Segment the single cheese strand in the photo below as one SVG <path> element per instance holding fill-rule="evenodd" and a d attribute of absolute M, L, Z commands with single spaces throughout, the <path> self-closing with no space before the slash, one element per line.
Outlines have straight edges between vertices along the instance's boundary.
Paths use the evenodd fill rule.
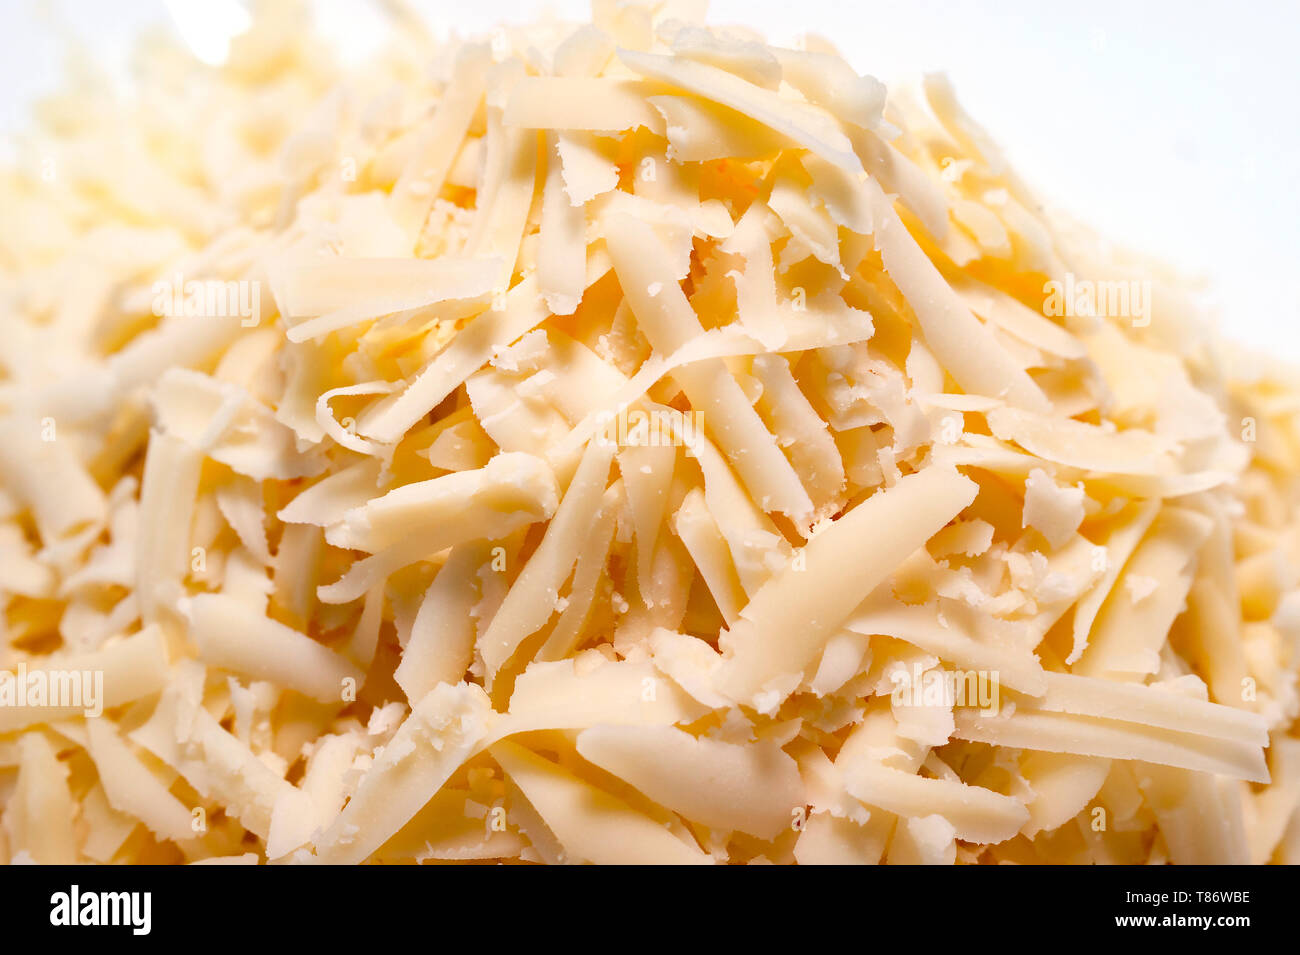
<path fill-rule="evenodd" d="M 557 498 L 554 475 L 544 461 L 527 454 L 515 452 L 496 455 L 484 468 L 450 474 L 397 488 L 347 512 L 341 523 L 327 530 L 327 538 L 333 545 L 376 553 L 411 542 L 413 536 L 422 535 L 423 553 L 431 555 L 465 540 L 502 537 L 522 522 L 546 520 L 555 510 Z"/>
<path fill-rule="evenodd" d="M 1172 463 L 1169 454 L 1155 440 L 1154 435 L 1141 429 L 1115 431 L 1067 418 L 1053 417 L 1013 408 L 1000 408 L 989 412 L 987 416 L 990 429 L 997 438 L 1015 442 L 1035 456 L 1064 465 L 1111 474 L 1158 475 L 1168 472 Z"/>
<path fill-rule="evenodd" d="M 1117 719 L 1260 746 L 1268 745 L 1267 721 L 1256 714 L 1231 707 L 1188 698 L 1158 687 L 1129 684 L 1061 673 L 1045 673 L 1046 691 L 1042 698 L 1027 704 L 1025 708 Z"/>
<path fill-rule="evenodd" d="M 1034 797 L 1027 803 L 1030 819 L 1022 831 L 1031 838 L 1040 832 L 1054 830 L 1075 817 L 1095 800 L 1113 764 L 1108 760 L 1037 751 L 1029 754 L 1022 762 L 1021 774 L 1034 791 Z"/>
<path fill-rule="evenodd" d="M 799 162 L 812 181 L 804 197 L 815 205 L 820 204 L 836 226 L 848 229 L 860 235 L 871 235 L 878 230 L 876 215 L 879 207 L 874 204 L 872 191 L 861 187 L 860 176 L 852 176 L 834 164 L 815 154 L 807 154 Z"/>
<path fill-rule="evenodd" d="M 955 738 L 1001 746 L 1120 759 L 1135 759 L 1202 772 L 1217 773 L 1253 782 L 1267 782 L 1269 778 L 1261 747 L 1137 724 L 1069 714 L 1016 712 L 1008 716 L 986 717 L 972 711 L 959 709 L 954 714 L 956 722 Z"/>
<path fill-rule="evenodd" d="M 844 59 L 835 55 L 819 52 L 778 48 L 773 51 L 780 63 L 783 80 L 797 89 L 813 102 L 824 107 L 846 122 L 859 127 L 873 128 L 880 122 L 886 96 L 885 86 L 873 77 L 858 75 Z"/>
<path fill-rule="evenodd" d="M 503 813 L 504 805 L 485 806 L 482 801 L 486 794 L 477 786 L 474 791 L 448 787 L 442 790 L 372 856 L 374 862 L 406 864 L 413 861 L 418 864 L 434 860 L 444 860 L 462 864 L 478 860 L 512 859 L 528 854 L 528 843 L 523 831 L 530 831 L 521 811 L 516 808 L 520 800 L 511 792 L 509 782 L 504 782 L 502 787 L 508 795 L 512 811 L 508 819 Z"/>
<path fill-rule="evenodd" d="M 265 518 L 261 488 L 250 479 L 238 477 L 217 489 L 215 496 L 218 508 L 246 550 L 264 566 L 270 565 L 273 559 L 269 549 L 264 523 Z"/>
<path fill-rule="evenodd" d="M 48 544 L 104 521 L 107 514 L 105 497 L 76 455 L 75 445 L 70 435 L 59 436 L 59 419 L 50 418 L 42 422 L 35 419 L 12 417 L 0 420 L 0 474 L 6 486 L 31 510 L 42 540 Z"/>
<path fill-rule="evenodd" d="M 792 564 L 763 586 L 742 611 L 742 620 L 721 639 L 729 654 L 718 688 L 738 702 L 751 702 L 764 692 L 777 690 L 773 682 L 791 680 L 778 695 L 781 699 L 793 689 L 827 641 L 860 602 L 888 574 L 974 499 L 978 486 L 951 469 L 930 468 L 905 478 L 855 507 L 808 543 L 802 553 L 802 565 Z"/>
<path fill-rule="evenodd" d="M 1177 865 L 1245 865 L 1250 861 L 1239 788 L 1230 780 L 1203 773 L 1194 773 L 1169 767 L 1144 765 L 1137 775 L 1141 787 L 1158 820 L 1161 835 L 1169 846 L 1170 861 Z"/>
<path fill-rule="evenodd" d="M 866 129 L 850 130 L 849 135 L 866 171 L 878 181 L 887 193 L 894 194 L 936 239 L 942 239 L 949 233 L 948 204 L 941 188 L 919 167 L 876 133 Z"/>
<path fill-rule="evenodd" d="M 840 260 L 839 228 L 822 201 L 816 201 L 806 192 L 802 183 L 793 179 L 788 170 L 775 172 L 768 202 L 794 240 L 794 245 L 804 247 L 818 260 L 834 268 L 844 276 L 848 277 Z M 825 168 L 836 169 L 824 163 Z"/>
<path fill-rule="evenodd" d="M 713 677 L 721 660 L 721 655 L 702 639 L 660 627 L 650 633 L 649 648 L 656 668 L 703 706 L 716 709 L 729 707 L 729 701 L 712 688 Z"/>
<path fill-rule="evenodd" d="M 102 784 L 97 781 L 86 792 L 82 800 L 81 809 L 86 828 L 86 833 L 81 850 L 85 858 L 100 864 L 109 863 L 127 845 L 127 841 L 138 829 L 138 820 L 113 808 L 109 803 Z"/>
<path fill-rule="evenodd" d="M 504 124 L 526 129 L 577 130 L 612 132 L 643 126 L 657 132 L 663 129 L 662 119 L 646 100 L 655 87 L 642 81 L 557 76 L 553 77 L 524 77 L 512 89 L 504 114 Z"/>
<path fill-rule="evenodd" d="M 584 24 L 572 33 L 557 47 L 553 60 L 553 69 L 556 76 L 595 76 L 601 74 L 615 53 L 616 45 L 613 37 L 593 24 Z"/>
<path fill-rule="evenodd" d="M 511 742 L 498 742 L 490 751 L 511 780 L 516 784 L 563 846 L 569 862 L 587 861 L 599 864 L 708 864 L 712 861 L 703 852 L 674 835 L 664 826 L 613 796 L 581 780 L 558 766 Z"/>
<path fill-rule="evenodd" d="M 491 263 L 471 258 L 451 256 L 431 259 L 390 258 L 360 258 L 318 256 L 287 266 L 281 279 L 279 297 L 289 319 L 353 310 L 357 320 L 452 299 L 472 298 L 493 289 Z M 289 330 L 290 341 L 302 341 L 321 333 L 303 334 L 303 324 L 295 324 Z"/>
<path fill-rule="evenodd" d="M 612 364 L 598 355 L 591 348 L 559 331 L 549 330 L 546 337 L 548 363 L 545 371 L 554 374 L 538 373 L 528 383 L 536 383 L 542 395 L 571 423 L 592 414 L 607 410 L 610 400 L 629 379 Z M 560 450 L 557 445 L 548 456 L 552 461 L 569 460 L 571 451 L 580 452 L 585 440 Z M 590 436 L 599 441 L 607 439 L 608 434 L 594 433 Z M 604 422 L 614 431 L 614 421 Z"/>
<path fill-rule="evenodd" d="M 772 217 L 766 206 L 756 200 L 742 216 L 731 236 L 722 244 L 723 251 L 744 256 L 745 267 L 742 273 L 728 273 L 736 285 L 738 311 L 742 326 L 768 349 L 776 350 L 785 344 L 788 334 L 778 310 L 774 266 L 768 229 Z"/>
<path fill-rule="evenodd" d="M 923 777 L 881 765 L 857 763 L 844 772 L 845 787 L 854 796 L 870 806 L 878 806 L 898 815 L 913 818 L 935 814 L 943 816 L 953 827 L 958 838 L 977 843 L 997 843 L 1013 837 L 1028 820 L 1029 813 L 1018 799 L 959 782 Z"/>
<path fill-rule="evenodd" d="M 72 798 L 68 786 L 68 768 L 59 761 L 54 745 L 43 734 L 25 734 L 19 740 L 20 760 L 17 780 L 5 814 L 6 827 L 11 834 L 10 850 L 16 855 L 24 853 L 39 865 L 73 865 L 78 858 Z"/>
<path fill-rule="evenodd" d="M 179 843 L 195 838 L 190 811 L 174 796 L 130 749 L 111 723 L 105 720 L 88 720 L 86 726 L 90 753 L 110 804 L 113 808 L 139 819 L 156 835 Z"/>
<path fill-rule="evenodd" d="M 293 279 L 310 293 L 299 291 L 293 300 L 298 314 L 320 316 L 291 325 L 286 334 L 291 342 L 304 342 L 382 316 L 449 302 L 483 302 L 500 284 L 505 258 L 470 259 L 449 257 L 437 259 L 352 260 L 344 259 L 298 268 Z M 383 289 L 382 294 L 376 295 L 375 288 Z"/>
<path fill-rule="evenodd" d="M 378 460 L 366 459 L 334 472 L 298 494 L 275 515 L 280 521 L 290 524 L 308 524 L 324 527 L 342 520 L 347 511 L 363 505 L 375 496 L 380 487 L 381 466 Z"/>
<path fill-rule="evenodd" d="M 773 838 L 790 825 L 796 809 L 804 804 L 803 787 L 794 761 L 772 742 L 740 745 L 695 736 L 669 726 L 598 726 L 583 731 L 577 738 L 577 750 L 584 758 L 630 783 L 656 802 L 702 824 L 719 829 L 737 829 L 765 839 Z"/>
<path fill-rule="evenodd" d="M 1248 670 L 1242 645 L 1236 640 L 1237 624 L 1237 608 L 1228 603 L 1221 591 L 1219 580 L 1202 577 L 1193 584 L 1188 595 L 1189 636 L 1200 657 L 1206 661 L 1206 677 L 1213 699 L 1230 707 L 1242 702 L 1243 687 L 1247 686 Z"/>
<path fill-rule="evenodd" d="M 800 865 L 875 865 L 879 863 L 888 833 L 877 826 L 863 825 L 850 819 L 832 814 L 828 811 L 814 811 L 804 824 L 793 851 L 794 860 Z"/>
<path fill-rule="evenodd" d="M 498 726 L 498 737 L 542 729 L 581 729 L 600 724 L 637 725 L 668 725 L 693 721 L 708 711 L 675 685 L 665 680 L 648 660 L 598 663 L 594 669 L 579 670 L 572 659 L 552 662 L 533 662 L 517 679 L 510 702 L 509 713 Z"/>
<path fill-rule="evenodd" d="M 761 42 L 737 37 L 721 36 L 707 29 L 673 20 L 659 26 L 659 37 L 668 43 L 678 58 L 710 64 L 763 88 L 773 90 L 779 87 L 782 76 L 781 65 L 773 51 Z"/>
<path fill-rule="evenodd" d="M 951 865 L 955 863 L 957 846 L 955 827 L 942 815 L 932 814 L 927 816 L 905 818 L 901 819 L 895 829 L 886 860 L 888 865 Z"/>
<path fill-rule="evenodd" d="M 320 570 L 320 561 L 324 547 L 324 538 L 318 527 L 287 524 L 283 530 L 272 568 L 272 582 L 275 601 L 286 622 L 300 629 L 306 629 L 308 617 L 315 610 L 316 580 Z"/>
<path fill-rule="evenodd" d="M 472 661 L 475 633 L 472 613 L 477 596 L 476 576 L 488 554 L 482 542 L 473 541 L 455 547 L 425 594 L 394 677 L 411 702 L 416 702 L 440 683 L 459 683 Z"/>
<path fill-rule="evenodd" d="M 189 606 L 190 632 L 205 662 L 253 679 L 266 680 L 283 687 L 295 690 L 322 702 L 343 701 L 346 679 L 358 684 L 364 674 L 344 658 L 309 637 L 264 616 L 260 610 L 226 596 L 202 593 L 192 599 Z"/>

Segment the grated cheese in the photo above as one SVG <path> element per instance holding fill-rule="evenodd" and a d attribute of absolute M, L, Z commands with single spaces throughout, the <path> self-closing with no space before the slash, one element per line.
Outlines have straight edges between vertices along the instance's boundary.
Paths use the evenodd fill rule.
<path fill-rule="evenodd" d="M 745 29 L 707 27 L 698 0 L 593 0 L 592 22 L 500 31 L 491 41 L 445 41 L 415 29 L 362 69 L 345 68 L 270 2 L 215 70 L 157 36 L 145 40 L 142 100 L 97 99 L 92 122 L 59 121 L 85 104 L 66 93 L 0 183 L 0 280 L 9 348 L 0 357 L 0 770 L 0 852 L 8 862 L 241 864 L 470 861 L 704 864 L 1205 863 L 1300 862 L 1300 520 L 1300 404 L 1291 370 L 1253 358 L 1212 337 L 1181 281 L 1046 211 L 938 75 L 911 94 L 857 73 L 823 41 L 783 50 Z M 1060 314 L 1050 288 L 1151 287 L 1130 309 Z M 50 157 L 52 178 L 22 163 Z"/>

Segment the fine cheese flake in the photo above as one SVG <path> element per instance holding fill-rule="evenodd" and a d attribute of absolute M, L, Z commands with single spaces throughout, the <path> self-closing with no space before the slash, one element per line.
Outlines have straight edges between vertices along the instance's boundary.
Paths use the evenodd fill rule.
<path fill-rule="evenodd" d="M 1032 527 L 1041 532 L 1053 549 L 1059 548 L 1072 539 L 1084 516 L 1084 491 L 1082 487 L 1066 488 L 1059 487 L 1043 469 L 1033 469 L 1026 480 L 1023 519 L 1023 526 Z"/>
<path fill-rule="evenodd" d="M 395 41 L 363 66 L 344 65 L 286 0 L 271 0 L 215 68 L 151 38 L 134 101 L 85 103 L 75 89 L 37 118 L 42 167 L 5 166 L 0 189 L 6 344 L 0 359 L 0 770 L 0 862 L 76 863 L 1197 864 L 1300 861 L 1300 480 L 1300 402 L 1295 370 L 1217 341 L 1185 281 L 1092 236 L 1036 198 L 938 75 L 913 95 L 858 72 L 823 40 L 786 50 L 745 29 L 708 26 L 698 0 L 594 0 L 590 23 L 547 22 L 475 39 L 437 39 L 394 2 Z"/>
<path fill-rule="evenodd" d="M 581 206 L 595 198 L 616 188 L 620 179 L 617 164 L 618 140 L 579 131 L 561 131 L 556 134 L 555 154 L 558 158 L 565 193 L 571 205 Z"/>

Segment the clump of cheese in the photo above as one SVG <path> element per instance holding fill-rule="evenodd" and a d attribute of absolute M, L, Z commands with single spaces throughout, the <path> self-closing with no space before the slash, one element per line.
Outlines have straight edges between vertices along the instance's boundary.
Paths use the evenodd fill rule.
<path fill-rule="evenodd" d="M 50 862 L 322 861 L 1081 863 L 1300 861 L 1297 606 L 1300 596 L 1300 407 L 1294 374 L 1217 341 L 1176 275 L 1119 253 L 1042 207 L 940 77 L 887 91 L 820 40 L 780 49 L 748 30 L 707 27 L 700 0 L 594 0 L 591 23 L 546 22 L 442 44 L 408 18 L 374 62 L 344 70 L 313 36 L 302 3 L 269 3 L 216 69 L 156 36 L 140 46 L 138 96 L 115 100 L 89 77 L 42 104 L 17 166 L 0 172 L 0 275 L 6 347 L 0 354 L 0 770 L 0 857 Z"/>

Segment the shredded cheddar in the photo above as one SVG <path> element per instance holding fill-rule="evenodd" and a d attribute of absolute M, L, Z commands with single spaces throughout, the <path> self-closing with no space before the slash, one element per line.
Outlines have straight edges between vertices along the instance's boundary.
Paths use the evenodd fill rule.
<path fill-rule="evenodd" d="M 1300 398 L 1294 371 L 1221 342 L 1178 277 L 1046 212 L 940 76 L 888 90 L 818 39 L 784 50 L 743 29 L 709 28 L 692 0 L 593 0 L 592 23 L 546 21 L 481 40 L 439 42 L 404 27 L 375 61 L 345 70 L 312 34 L 303 3 L 269 2 L 218 68 L 155 36 L 140 45 L 139 94 L 122 102 L 78 86 L 42 104 L 19 165 L 0 172 L 0 291 L 6 305 L 0 367 L 0 858 L 45 863 L 321 862 L 770 863 L 1223 863 L 1300 862 L 1300 497 Z"/>

